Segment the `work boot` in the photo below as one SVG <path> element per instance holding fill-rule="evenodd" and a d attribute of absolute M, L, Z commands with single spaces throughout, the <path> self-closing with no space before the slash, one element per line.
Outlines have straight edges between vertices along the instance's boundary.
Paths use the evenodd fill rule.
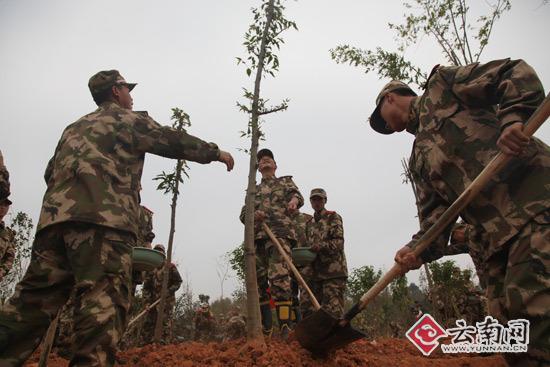
<path fill-rule="evenodd" d="M 278 322 L 279 322 L 280 334 L 281 338 L 284 340 L 288 339 L 288 335 L 290 330 L 290 325 L 289 327 L 290 319 L 291 308 L 292 302 L 290 301 L 278 301 L 280 302 L 275 302 L 276 306 Z"/>
<path fill-rule="evenodd" d="M 284 324 L 282 324 L 280 328 L 280 338 L 285 341 L 288 340 L 290 331 L 290 328 L 288 324 L 286 323 Z"/>

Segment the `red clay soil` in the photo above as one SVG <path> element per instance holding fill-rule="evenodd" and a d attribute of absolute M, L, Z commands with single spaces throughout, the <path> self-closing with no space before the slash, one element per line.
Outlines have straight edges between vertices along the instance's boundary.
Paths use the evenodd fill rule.
<path fill-rule="evenodd" d="M 172 366 L 184 367 L 203 366 L 237 367 L 250 366 L 280 367 L 285 366 L 299 367 L 297 366 L 312 367 L 322 366 L 331 367 L 365 366 L 382 367 L 421 367 L 425 366 L 458 367 L 507 367 L 502 356 L 456 355 L 445 355 L 438 351 L 429 357 L 424 357 L 407 339 L 380 339 L 375 342 L 371 342 L 366 340 L 358 341 L 335 353 L 325 360 L 315 359 L 295 341 L 287 343 L 276 340 L 269 341 L 266 348 L 247 344 L 245 340 L 238 340 L 222 343 L 204 343 L 188 342 L 166 346 L 156 345 L 151 345 L 141 348 L 135 348 L 120 353 L 118 357 L 120 365 L 141 367 Z M 68 362 L 56 356 L 51 356 L 48 367 L 67 367 Z M 25 366 L 37 366 L 38 354 L 30 361 Z"/>

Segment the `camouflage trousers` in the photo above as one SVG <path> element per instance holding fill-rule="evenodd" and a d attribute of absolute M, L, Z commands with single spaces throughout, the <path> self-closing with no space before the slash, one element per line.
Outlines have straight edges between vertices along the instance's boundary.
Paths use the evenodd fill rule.
<path fill-rule="evenodd" d="M 334 278 L 336 279 L 318 280 L 313 280 L 307 279 L 306 281 L 322 309 L 328 312 L 334 317 L 338 319 L 343 317 L 344 313 L 344 296 L 346 288 L 347 280 L 346 278 Z M 305 290 L 301 290 L 300 295 L 300 302 L 302 314 L 304 318 L 308 316 L 315 311 L 312 300 L 309 295 Z"/>
<path fill-rule="evenodd" d="M 288 266 L 274 244 L 269 241 L 256 241 L 256 264 L 257 278 L 259 291 L 260 303 L 268 302 L 271 296 L 277 305 L 278 302 L 288 302 L 292 299 L 291 290 L 291 280 Z M 290 242 L 286 239 L 278 239 L 287 255 L 290 257 Z"/>
<path fill-rule="evenodd" d="M 489 313 L 504 324 L 510 320 L 519 319 L 527 319 L 530 323 L 530 333 L 528 353 L 504 353 L 511 366 L 550 366 L 550 210 L 546 214 L 539 215 L 526 225 L 515 238 L 505 245 L 501 251 L 490 257 L 487 263 L 488 274 L 487 279 L 488 286 L 487 293 Z"/>
<path fill-rule="evenodd" d="M 26 273 L 21 281 L 16 287 L 14 295 L 4 306 L 0 313 L 0 367 L 19 366 L 29 357 L 39 344 L 50 323 L 67 300 L 74 287 L 75 293 L 74 316 L 74 353 L 69 366 L 114 366 L 117 346 L 127 322 L 126 318 L 129 307 L 129 295 L 131 272 L 131 244 L 134 236 L 129 233 L 91 224 L 75 222 L 67 222 L 47 227 L 37 233 L 33 244 L 31 261 Z"/>
<path fill-rule="evenodd" d="M 161 338 L 161 343 L 166 344 L 171 343 L 172 339 L 172 335 L 173 313 L 175 305 L 175 296 L 167 297 L 164 309 L 164 314 Z M 154 336 L 154 332 L 158 315 L 159 304 L 148 312 L 143 328 L 142 340 L 144 344 L 149 344 L 153 342 Z M 156 299 L 150 298 L 147 303 L 148 305 L 154 303 L 160 296 L 159 294 Z"/>

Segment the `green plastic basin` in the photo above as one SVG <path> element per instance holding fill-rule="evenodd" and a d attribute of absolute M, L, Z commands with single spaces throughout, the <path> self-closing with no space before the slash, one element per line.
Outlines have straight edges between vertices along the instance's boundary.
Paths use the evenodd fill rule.
<path fill-rule="evenodd" d="M 292 255 L 293 263 L 296 265 L 300 266 L 304 266 L 309 264 L 314 261 L 317 255 L 316 253 L 310 250 L 310 247 L 297 247 L 292 249 Z"/>
<path fill-rule="evenodd" d="M 133 266 L 133 270 L 138 271 L 150 271 L 160 267 L 164 264 L 165 260 L 165 256 L 162 252 L 155 250 L 147 248 L 141 247 L 134 247 L 132 257 Z"/>

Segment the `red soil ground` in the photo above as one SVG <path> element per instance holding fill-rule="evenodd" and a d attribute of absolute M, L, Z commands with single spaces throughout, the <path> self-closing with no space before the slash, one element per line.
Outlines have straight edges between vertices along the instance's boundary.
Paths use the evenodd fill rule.
<path fill-rule="evenodd" d="M 438 351 L 433 353 L 430 357 L 424 357 L 407 339 L 381 339 L 374 342 L 364 340 L 358 341 L 335 353 L 325 360 L 316 360 L 295 341 L 285 343 L 278 340 L 269 341 L 266 348 L 247 344 L 245 340 L 237 340 L 224 343 L 204 343 L 188 342 L 166 346 L 156 345 L 151 345 L 141 348 L 135 348 L 120 353 L 118 357 L 120 365 L 141 367 L 172 366 L 184 367 L 203 366 L 223 366 L 236 367 L 251 366 L 280 367 L 284 366 L 325 367 L 371 366 L 376 367 L 421 367 L 425 366 L 458 367 L 507 367 L 502 356 L 456 355 L 445 355 Z M 51 356 L 48 367 L 68 367 L 68 362 L 56 356 Z M 38 353 L 25 366 L 37 366 Z"/>

